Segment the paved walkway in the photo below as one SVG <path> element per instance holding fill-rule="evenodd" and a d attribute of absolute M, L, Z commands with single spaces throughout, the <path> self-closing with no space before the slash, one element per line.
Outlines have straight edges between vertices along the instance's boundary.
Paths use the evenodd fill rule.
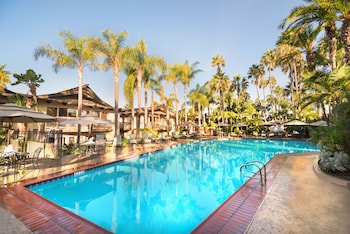
<path fill-rule="evenodd" d="M 276 179 L 273 183 L 264 200 L 254 217 L 246 232 L 247 233 L 349 233 L 350 227 L 349 219 L 350 215 L 350 183 L 342 181 L 329 177 L 314 169 L 318 155 L 304 156 L 297 156 L 289 156 Z M 110 162 L 130 157 L 134 157 L 142 152 L 149 152 L 176 144 L 179 142 L 169 142 L 169 144 L 162 145 L 150 144 L 119 148 L 116 153 L 108 153 L 100 156 L 82 157 L 66 157 L 60 161 L 52 160 L 43 160 L 41 164 L 31 170 L 25 170 L 15 175 L 2 176 L 0 179 L 0 189 L 2 184 L 12 182 L 12 180 L 21 180 L 25 183 L 46 177 L 47 173 L 59 175 L 84 168 L 98 165 L 102 163 Z M 27 227 L 22 223 L 12 214 L 1 205 L 4 201 L 0 198 L 0 233 L 30 233 Z M 22 182 L 14 184 L 24 184 Z"/>
<path fill-rule="evenodd" d="M 246 233 L 327 233 L 347 234 L 350 230 L 350 183 L 327 176 L 320 172 L 317 168 L 316 162 L 319 156 L 290 156 L 281 170 L 260 208 L 255 215 L 251 224 Z"/>

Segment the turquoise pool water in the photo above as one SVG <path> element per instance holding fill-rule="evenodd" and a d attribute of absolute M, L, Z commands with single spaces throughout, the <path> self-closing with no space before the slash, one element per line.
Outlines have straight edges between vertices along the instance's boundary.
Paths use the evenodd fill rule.
<path fill-rule="evenodd" d="M 29 186 L 30 190 L 63 207 L 97 224 L 114 233 L 189 233 L 217 208 L 233 193 L 246 182 L 247 178 L 242 176 L 239 169 L 242 164 L 252 160 L 259 160 L 267 163 L 275 154 L 318 151 L 318 148 L 302 141 L 263 140 L 247 139 L 239 140 L 205 141 L 184 144 L 168 149 L 159 151 L 129 160 L 115 163 L 94 169 L 76 173 L 73 175 L 42 183 Z"/>

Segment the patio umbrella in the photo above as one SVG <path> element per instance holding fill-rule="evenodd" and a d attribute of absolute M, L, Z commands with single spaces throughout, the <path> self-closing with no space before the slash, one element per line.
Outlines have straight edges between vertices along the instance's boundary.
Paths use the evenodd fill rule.
<path fill-rule="evenodd" d="M 197 124 L 190 121 L 186 121 L 188 122 L 184 122 L 180 124 L 180 127 L 198 127 L 198 125 Z"/>
<path fill-rule="evenodd" d="M 239 123 L 232 126 L 235 127 L 240 127 L 238 128 L 243 127 L 247 127 L 248 125 L 247 124 Z"/>
<path fill-rule="evenodd" d="M 57 122 L 57 119 L 51 116 L 29 109 L 25 107 L 20 106 L 10 103 L 6 103 L 8 104 L 0 104 L 0 122 L 15 123 L 30 123 L 51 122 Z M 8 134 L 8 142 L 7 142 L 9 145 L 10 137 L 10 129 L 9 127 Z"/>
<path fill-rule="evenodd" d="M 25 107 L 19 106 L 16 105 L 11 103 L 6 103 L 8 104 L 0 104 L 0 122 L 17 123 L 29 123 L 50 122 L 57 122 L 57 119 L 51 116 L 29 109 Z"/>
<path fill-rule="evenodd" d="M 222 127 L 227 127 L 231 125 L 227 123 L 220 123 L 215 126 Z"/>
<path fill-rule="evenodd" d="M 307 123 L 297 120 L 293 120 L 291 121 L 286 123 L 283 125 L 292 126 L 304 126 L 309 125 Z"/>
<path fill-rule="evenodd" d="M 111 122 L 107 120 L 95 116 L 87 115 L 86 116 L 82 116 L 66 120 L 59 123 L 60 125 L 75 124 L 110 124 Z"/>
<path fill-rule="evenodd" d="M 85 115 L 87 116 L 82 116 L 66 120 L 59 123 L 61 125 L 66 125 L 70 124 L 72 125 L 85 124 L 90 125 L 89 128 L 89 136 L 90 134 L 91 136 L 93 128 L 92 130 L 94 124 L 110 124 L 111 122 L 107 120 L 95 116 L 89 115 Z"/>
<path fill-rule="evenodd" d="M 311 123 L 310 122 L 310 126 L 327 126 L 327 122 L 323 120 L 319 121 L 318 121 Z"/>

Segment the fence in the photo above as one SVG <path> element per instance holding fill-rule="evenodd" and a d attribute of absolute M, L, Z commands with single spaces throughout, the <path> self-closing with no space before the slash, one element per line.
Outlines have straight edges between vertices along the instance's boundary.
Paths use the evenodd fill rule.
<path fill-rule="evenodd" d="M 60 130 L 41 131 L 35 130 L 28 130 L 30 131 L 23 132 L 15 131 L 11 136 L 11 143 L 14 149 L 20 152 L 26 152 L 31 153 L 35 151 L 39 147 L 44 148 L 39 156 L 41 158 L 57 158 L 62 156 L 62 131 Z"/>

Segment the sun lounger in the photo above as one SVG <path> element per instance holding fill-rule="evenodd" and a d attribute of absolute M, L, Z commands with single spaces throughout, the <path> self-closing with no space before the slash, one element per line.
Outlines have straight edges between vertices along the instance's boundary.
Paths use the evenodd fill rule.
<path fill-rule="evenodd" d="M 137 144 L 137 142 L 136 138 L 134 134 L 130 134 L 129 137 L 129 143 L 132 144 Z"/>
<path fill-rule="evenodd" d="M 142 142 L 143 144 L 150 143 L 151 143 L 151 139 L 149 138 L 147 133 L 143 133 L 142 136 Z"/>

